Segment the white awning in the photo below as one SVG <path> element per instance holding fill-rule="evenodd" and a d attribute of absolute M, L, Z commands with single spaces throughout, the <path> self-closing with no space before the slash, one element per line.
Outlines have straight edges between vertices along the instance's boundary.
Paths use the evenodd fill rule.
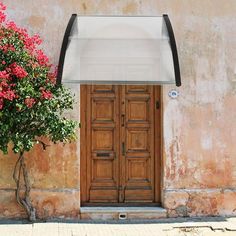
<path fill-rule="evenodd" d="M 97 84 L 175 84 L 179 87 L 181 83 L 180 79 L 179 64 L 176 65 L 176 56 L 178 61 L 177 50 L 173 53 L 173 41 L 174 37 L 173 32 L 168 16 L 166 15 L 160 17 L 152 16 L 148 17 L 140 16 L 82 16 L 72 15 L 67 27 L 62 47 L 59 65 L 58 76 L 58 81 L 64 83 Z M 176 50 L 175 40 L 174 45 Z M 176 72 L 176 66 L 178 67 Z"/>

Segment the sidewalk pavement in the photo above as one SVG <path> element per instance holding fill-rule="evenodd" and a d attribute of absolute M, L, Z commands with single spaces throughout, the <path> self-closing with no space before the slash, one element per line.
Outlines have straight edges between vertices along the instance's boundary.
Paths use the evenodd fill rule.
<path fill-rule="evenodd" d="M 51 222 L 28 224 L 30 223 L 19 221 L 0 221 L 0 236 L 111 236 L 165 236 L 199 236 L 197 235 L 206 236 L 236 236 L 236 217 L 210 217 L 206 218 L 171 218 L 152 221 L 126 221 L 122 220 L 118 221 L 102 222 L 81 221 L 73 222 Z"/>

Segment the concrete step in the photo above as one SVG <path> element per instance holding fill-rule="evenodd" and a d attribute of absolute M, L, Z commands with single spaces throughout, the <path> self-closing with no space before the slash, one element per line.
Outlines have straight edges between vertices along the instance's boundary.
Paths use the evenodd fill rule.
<path fill-rule="evenodd" d="M 142 220 L 166 218 L 167 217 L 167 213 L 166 209 L 159 207 L 81 207 L 80 210 L 80 215 L 82 220 L 135 220 Z"/>

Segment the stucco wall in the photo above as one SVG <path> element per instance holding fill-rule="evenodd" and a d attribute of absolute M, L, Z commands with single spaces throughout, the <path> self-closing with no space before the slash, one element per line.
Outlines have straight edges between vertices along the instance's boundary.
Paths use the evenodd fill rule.
<path fill-rule="evenodd" d="M 181 68 L 183 86 L 179 88 L 180 96 L 175 100 L 168 98 L 168 91 L 175 86 L 163 86 L 163 197 L 162 204 L 168 210 L 169 216 L 188 215 L 229 215 L 236 214 L 236 148 L 234 143 L 236 139 L 236 126 L 235 122 L 236 112 L 236 4 L 236 0 L 206 0 L 202 1 L 190 0 L 119 0 L 39 0 L 35 1 L 25 0 L 2 0 L 8 7 L 9 17 L 34 33 L 40 33 L 44 40 L 43 47 L 54 63 L 57 63 L 64 31 L 71 13 L 87 14 L 124 15 L 160 15 L 168 13 L 173 25 L 178 46 Z M 76 144 L 72 144 L 65 146 L 51 146 L 45 153 L 38 147 L 29 155 L 28 162 L 31 172 L 31 180 L 33 185 L 32 196 L 40 217 L 58 216 L 63 217 L 77 217 L 79 213 L 79 140 Z M 0 217 L 10 217 L 23 216 L 23 212 L 15 205 L 12 176 L 12 172 L 16 157 L 12 154 L 8 156 L 0 156 Z M 75 107 L 74 116 L 79 120 L 79 102 Z"/>

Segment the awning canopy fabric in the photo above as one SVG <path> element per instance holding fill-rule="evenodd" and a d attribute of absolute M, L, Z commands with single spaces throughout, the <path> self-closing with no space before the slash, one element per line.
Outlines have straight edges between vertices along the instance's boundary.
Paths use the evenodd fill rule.
<path fill-rule="evenodd" d="M 166 14 L 160 17 L 152 16 L 79 16 L 73 14 L 68 24 L 63 41 L 59 63 L 57 80 L 57 84 L 64 83 L 95 84 L 174 84 L 180 86 L 181 82 L 177 50 L 174 35 L 170 21 Z"/>

